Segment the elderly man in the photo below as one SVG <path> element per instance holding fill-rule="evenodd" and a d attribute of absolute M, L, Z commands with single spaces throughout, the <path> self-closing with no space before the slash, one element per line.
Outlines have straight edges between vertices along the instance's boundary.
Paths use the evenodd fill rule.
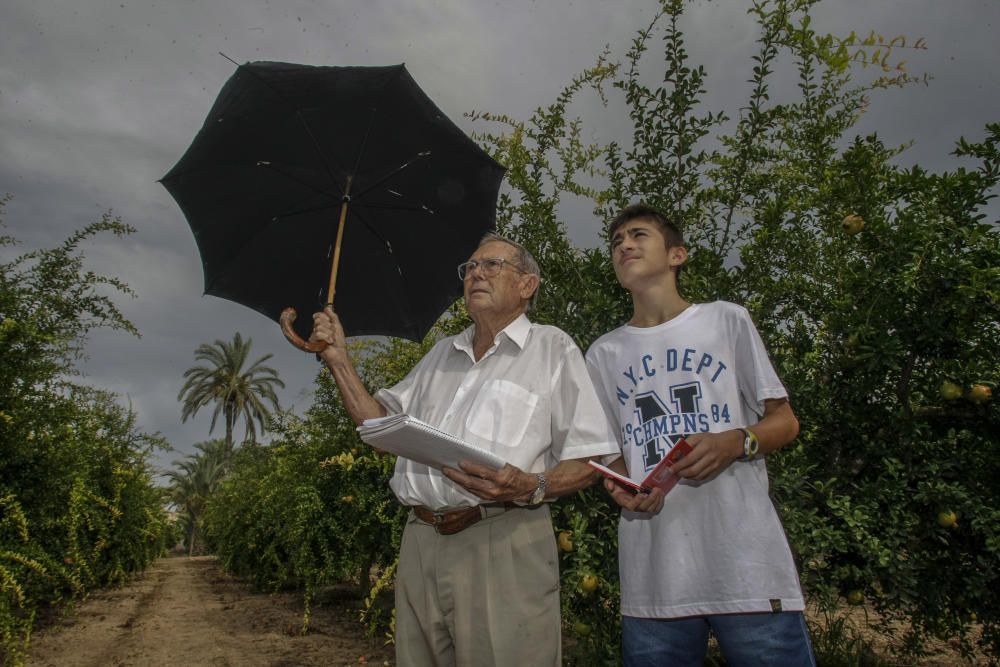
<path fill-rule="evenodd" d="M 445 468 L 442 472 L 399 457 L 390 485 L 400 502 L 412 508 L 402 539 L 396 582 L 396 644 L 399 665 L 560 665 L 561 657 L 558 562 L 549 509 L 544 501 L 582 489 L 594 480 L 585 460 L 619 452 L 615 434 L 607 422 L 578 347 L 567 334 L 554 327 L 532 324 L 525 315 L 541 283 L 536 262 L 523 247 L 502 237 L 487 235 L 469 260 L 458 267 L 466 304 L 474 325 L 458 335 L 439 341 L 399 385 L 368 394 L 348 357 L 343 329 L 331 309 L 315 314 L 312 339 L 331 343 L 321 354 L 340 388 L 346 408 L 355 421 L 404 412 L 496 454 L 509 463 L 500 470 L 463 461 L 460 470 Z"/>

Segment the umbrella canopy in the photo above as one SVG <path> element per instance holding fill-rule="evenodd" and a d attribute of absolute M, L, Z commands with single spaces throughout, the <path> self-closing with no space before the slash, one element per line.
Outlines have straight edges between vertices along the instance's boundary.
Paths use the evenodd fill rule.
<path fill-rule="evenodd" d="M 383 67 L 322 67 L 258 61 L 240 66 L 220 93 L 203 126 L 186 153 L 161 181 L 182 209 L 196 239 L 204 271 L 205 293 L 246 305 L 277 321 L 288 306 L 307 316 L 332 301 L 348 335 L 390 335 L 418 341 L 463 291 L 454 267 L 468 258 L 484 233 L 493 228 L 503 169 L 449 120 L 420 89 L 403 65 Z M 293 326 L 304 339 L 312 329 L 311 317 L 301 317 Z"/>

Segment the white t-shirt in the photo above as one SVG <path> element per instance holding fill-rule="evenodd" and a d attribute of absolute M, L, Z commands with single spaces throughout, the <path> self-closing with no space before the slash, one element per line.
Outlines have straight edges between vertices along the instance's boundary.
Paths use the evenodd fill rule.
<path fill-rule="evenodd" d="M 635 617 L 670 618 L 712 614 L 803 610 L 804 603 L 794 562 L 781 524 L 768 493 L 769 482 L 763 458 L 751 462 L 735 461 L 712 480 L 700 483 L 684 479 L 667 496 L 661 513 L 653 515 L 623 511 L 619 526 L 619 542 L 622 614 Z M 598 339 L 587 352 L 587 363 L 605 410 L 619 431 L 623 454 L 632 479 L 641 479 L 684 434 L 719 432 L 755 424 L 763 413 L 765 399 L 781 398 L 787 395 L 768 358 L 764 345 L 745 308 L 722 301 L 692 306 L 668 322 L 649 328 L 623 326 Z"/>
<path fill-rule="evenodd" d="M 523 314 L 496 335 L 492 346 L 477 363 L 472 350 L 473 328 L 441 341 L 395 387 L 379 390 L 374 397 L 392 414 L 407 413 L 492 453 L 527 472 L 543 472 L 563 460 L 605 455 L 619 452 L 613 428 L 606 418 L 579 348 L 567 334 L 553 326 L 533 324 Z M 422 505 L 437 511 L 479 505 L 482 501 L 446 478 L 439 470 L 399 457 L 389 486 L 403 505 Z"/>

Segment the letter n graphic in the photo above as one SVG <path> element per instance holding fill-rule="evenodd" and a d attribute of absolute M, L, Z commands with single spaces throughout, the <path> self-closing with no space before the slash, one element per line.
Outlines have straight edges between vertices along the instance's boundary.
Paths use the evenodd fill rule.
<path fill-rule="evenodd" d="M 654 390 L 636 395 L 635 404 L 635 412 L 639 418 L 640 428 L 645 428 L 647 423 L 653 437 L 645 438 L 643 445 L 644 450 L 643 455 L 644 469 L 648 471 L 657 465 L 683 435 L 668 433 L 674 429 L 668 428 L 670 420 L 666 418 L 671 412 Z"/>
<path fill-rule="evenodd" d="M 637 395 L 635 399 L 635 410 L 642 428 L 648 428 L 658 435 L 646 438 L 643 444 L 643 453 L 644 469 L 649 470 L 659 463 L 669 450 L 670 444 L 665 449 L 662 445 L 660 434 L 663 430 L 654 428 L 667 421 L 663 418 L 670 414 L 669 408 L 664 404 L 654 390 Z"/>

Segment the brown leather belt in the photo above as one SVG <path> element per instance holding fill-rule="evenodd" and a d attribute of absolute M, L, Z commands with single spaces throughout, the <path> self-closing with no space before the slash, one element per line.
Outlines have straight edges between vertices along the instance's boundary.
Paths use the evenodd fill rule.
<path fill-rule="evenodd" d="M 460 532 L 490 515 L 523 506 L 511 502 L 487 504 L 448 512 L 438 512 L 422 506 L 412 506 L 411 508 L 418 519 L 425 523 L 433 525 L 436 531 L 442 535 L 450 535 Z"/>

